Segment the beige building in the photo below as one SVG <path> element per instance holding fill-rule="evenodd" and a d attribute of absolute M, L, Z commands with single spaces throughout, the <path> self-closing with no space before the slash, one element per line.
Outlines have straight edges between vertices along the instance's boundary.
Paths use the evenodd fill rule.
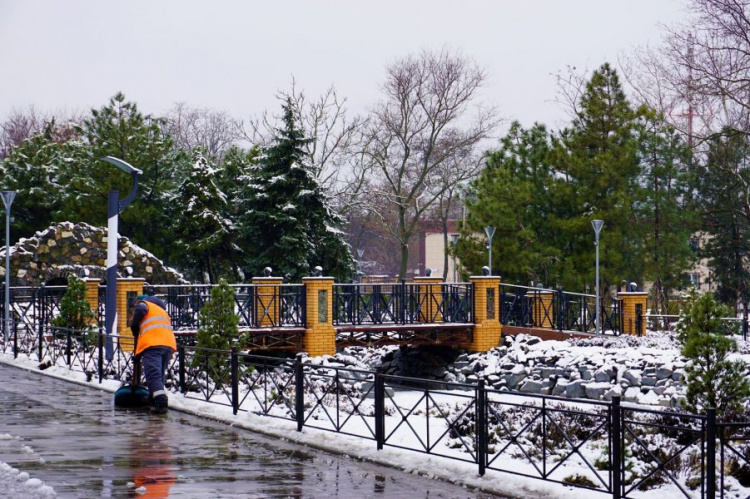
<path fill-rule="evenodd" d="M 421 222 L 417 238 L 415 251 L 410 252 L 417 258 L 410 258 L 409 272 L 416 276 L 424 276 L 429 268 L 432 276 L 443 276 L 446 267 L 444 257 L 447 252 L 440 221 Z M 460 276 L 456 267 L 460 267 L 460 260 L 456 259 L 449 255 L 447 265 L 446 283 L 460 281 Z M 456 221 L 448 221 L 448 246 L 452 244 L 452 236 L 458 234 Z"/>

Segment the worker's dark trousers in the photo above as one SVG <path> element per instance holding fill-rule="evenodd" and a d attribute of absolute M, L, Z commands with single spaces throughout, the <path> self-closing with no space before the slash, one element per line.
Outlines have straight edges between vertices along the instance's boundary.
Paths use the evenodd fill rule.
<path fill-rule="evenodd" d="M 145 377 L 149 391 L 152 397 L 162 394 L 167 395 L 164 391 L 164 380 L 166 371 L 173 352 L 171 348 L 163 346 L 154 346 L 143 351 L 141 360 Z"/>

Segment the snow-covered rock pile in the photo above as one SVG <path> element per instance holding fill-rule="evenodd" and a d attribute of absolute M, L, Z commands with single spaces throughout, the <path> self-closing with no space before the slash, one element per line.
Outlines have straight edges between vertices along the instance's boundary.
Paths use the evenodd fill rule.
<path fill-rule="evenodd" d="M 649 332 L 646 337 L 600 337 L 562 341 L 545 341 L 529 335 L 505 336 L 501 345 L 485 353 L 460 353 L 447 349 L 427 348 L 383 347 L 378 349 L 350 348 L 328 361 L 342 367 L 373 369 L 380 365 L 386 374 L 419 377 L 439 382 L 476 383 L 483 378 L 487 386 L 498 390 L 565 397 L 578 399 L 611 400 L 613 396 L 620 396 L 623 401 L 651 406 L 678 407 L 684 399 L 685 389 L 682 381 L 686 363 L 672 334 L 667 332 Z M 746 342 L 739 341 L 740 354 L 750 351 Z"/>
<path fill-rule="evenodd" d="M 684 388 L 681 381 L 684 374 L 685 361 L 680 356 L 678 348 L 671 343 L 666 335 L 658 334 L 636 347 L 632 339 L 620 338 L 566 341 L 543 341 L 536 337 L 525 335 L 504 338 L 503 345 L 486 353 L 460 356 L 454 364 L 454 372 L 470 382 L 475 382 L 481 377 L 495 389 L 519 391 L 527 393 L 597 400 L 611 400 L 613 396 L 621 396 L 623 401 L 656 406 L 677 407 L 684 398 Z"/>
<path fill-rule="evenodd" d="M 95 277 L 103 279 L 106 273 L 107 239 L 107 230 L 83 223 L 62 222 L 37 233 L 32 238 L 22 238 L 11 250 L 11 267 L 14 271 L 10 283 L 15 286 L 32 286 L 36 287 L 52 278 L 66 277 L 70 271 L 82 277 Z M 118 259 L 122 277 L 141 277 L 153 284 L 174 284 L 185 282 L 181 274 L 165 265 L 152 254 L 129 241 L 126 237 L 121 237 Z M 5 249 L 1 254 L 0 277 L 4 277 Z"/>

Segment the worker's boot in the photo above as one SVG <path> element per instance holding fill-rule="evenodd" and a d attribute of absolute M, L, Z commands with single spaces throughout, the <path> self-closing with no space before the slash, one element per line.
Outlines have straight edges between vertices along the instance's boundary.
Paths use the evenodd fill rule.
<path fill-rule="evenodd" d="M 168 399 L 166 395 L 162 394 L 156 396 L 153 400 L 153 404 L 151 408 L 151 412 L 157 414 L 163 414 L 167 412 L 168 408 Z"/>

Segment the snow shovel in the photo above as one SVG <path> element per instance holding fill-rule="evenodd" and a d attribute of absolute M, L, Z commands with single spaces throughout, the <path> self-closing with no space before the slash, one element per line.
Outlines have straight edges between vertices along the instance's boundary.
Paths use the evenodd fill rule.
<path fill-rule="evenodd" d="M 133 373 L 130 385 L 125 385 L 121 387 L 115 392 L 114 399 L 114 405 L 117 407 L 136 408 L 149 406 L 149 393 L 148 388 L 138 384 L 140 379 L 140 358 L 133 355 Z"/>

